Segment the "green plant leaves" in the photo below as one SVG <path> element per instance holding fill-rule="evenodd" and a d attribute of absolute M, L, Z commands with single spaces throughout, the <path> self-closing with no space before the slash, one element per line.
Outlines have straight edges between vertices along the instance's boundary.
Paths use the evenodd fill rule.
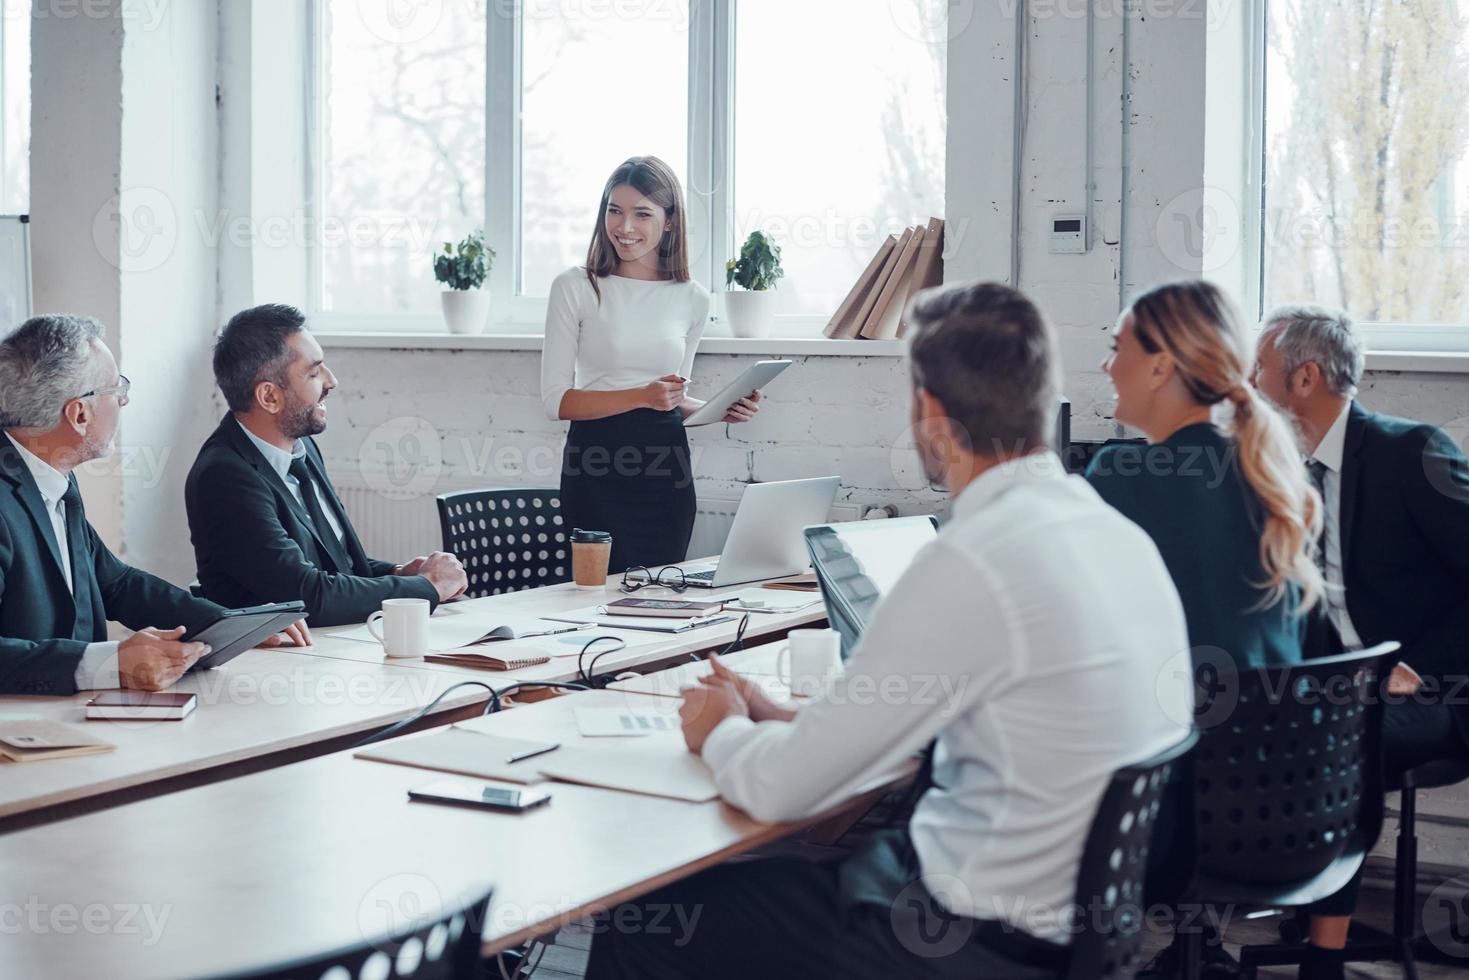
<path fill-rule="evenodd" d="M 784 275 L 780 262 L 780 247 L 762 231 L 756 230 L 750 234 L 741 248 L 739 258 L 729 260 L 726 264 L 726 286 L 737 284 L 745 289 L 759 291 L 773 288 Z"/>
<path fill-rule="evenodd" d="M 433 266 L 436 280 L 455 290 L 469 290 L 482 286 L 495 257 L 495 251 L 484 244 L 483 233 L 478 231 L 469 235 L 456 246 L 445 242 L 443 253 L 435 256 Z"/>

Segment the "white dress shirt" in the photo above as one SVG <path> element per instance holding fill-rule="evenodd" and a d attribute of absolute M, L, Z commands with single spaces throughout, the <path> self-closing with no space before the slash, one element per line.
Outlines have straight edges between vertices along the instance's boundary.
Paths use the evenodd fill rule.
<path fill-rule="evenodd" d="M 260 452 L 266 461 L 279 475 L 296 501 L 305 509 L 305 504 L 298 481 L 289 471 L 294 460 L 305 458 L 307 454 L 304 443 L 300 440 L 295 441 L 292 452 L 287 452 L 261 439 L 237 420 L 237 424 Z M 332 534 L 340 541 L 344 541 L 342 529 L 326 494 L 319 484 L 313 487 Z M 318 533 L 324 533 L 324 529 L 317 528 Z"/>
<path fill-rule="evenodd" d="M 1189 644 L 1182 606 L 1161 556 L 1147 534 L 1104 503 L 1083 478 L 1067 475 L 1055 454 L 1045 453 L 1007 462 L 980 475 L 955 500 L 952 520 L 918 556 L 878 607 L 833 690 L 801 709 L 793 722 L 726 718 L 711 734 L 702 751 L 724 799 L 764 821 L 795 819 L 832 807 L 936 738 L 933 780 L 910 819 L 910 833 L 925 877 L 947 884 L 934 894 L 955 914 L 1004 921 L 1060 944 L 1069 939 L 1053 914 L 1073 901 L 1080 856 L 1102 791 L 1116 769 L 1146 759 L 1184 738 L 1194 709 Z"/>
<path fill-rule="evenodd" d="M 1325 470 L 1323 480 L 1325 574 L 1327 587 L 1324 598 L 1328 613 L 1346 650 L 1362 649 L 1363 644 L 1352 622 L 1346 606 L 1341 531 L 1341 488 L 1346 430 L 1351 404 L 1349 400 L 1311 455 L 1311 459 L 1321 463 Z"/>
<path fill-rule="evenodd" d="M 63 498 L 69 487 L 69 478 L 32 453 L 6 433 L 31 475 L 43 500 L 60 552 L 62 570 L 68 589 L 74 593 L 73 573 L 66 521 L 66 504 Z M 88 643 L 74 675 L 77 688 L 83 690 L 116 688 L 120 686 L 117 657 L 118 643 L 112 640 Z"/>
<path fill-rule="evenodd" d="M 573 267 L 555 278 L 549 295 L 541 369 L 541 395 L 547 417 L 559 420 L 561 398 L 572 388 L 597 391 L 630 389 L 644 386 L 669 374 L 690 377 L 696 349 L 709 316 L 710 294 L 698 282 L 646 281 L 617 276 L 600 277 L 600 304 L 583 268 Z"/>

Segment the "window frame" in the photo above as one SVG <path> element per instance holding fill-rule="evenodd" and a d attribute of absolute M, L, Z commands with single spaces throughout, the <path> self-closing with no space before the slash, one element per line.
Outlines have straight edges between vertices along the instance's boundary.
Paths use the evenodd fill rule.
<path fill-rule="evenodd" d="M 1270 80 L 1268 70 L 1270 0 L 1247 0 L 1245 9 L 1250 37 L 1247 50 L 1249 76 L 1261 81 L 1248 92 L 1250 129 L 1245 141 L 1258 140 L 1258 146 L 1249 146 L 1249 173 L 1243 174 L 1241 199 L 1247 203 L 1244 217 L 1246 246 L 1253 251 L 1246 266 L 1246 281 L 1241 284 L 1243 305 L 1260 322 L 1269 311 L 1264 292 L 1265 268 L 1269 258 L 1265 240 L 1265 217 L 1269 191 L 1266 185 L 1269 146 L 1266 128 L 1266 105 Z M 1420 323 L 1409 321 L 1358 321 L 1356 325 L 1366 343 L 1369 369 L 1375 367 L 1374 360 L 1386 368 L 1397 367 L 1406 370 L 1425 367 L 1418 361 L 1393 363 L 1395 357 L 1425 355 L 1429 359 L 1469 354 L 1469 323 Z"/>
<path fill-rule="evenodd" d="M 499 334 L 539 333 L 544 324 L 547 296 L 518 290 L 522 270 L 521 129 L 523 8 L 521 4 L 489 4 L 486 11 L 486 83 L 485 236 L 497 255 L 486 282 L 495 297 L 487 332 Z M 734 115 L 736 47 L 735 0 L 691 0 L 689 12 L 687 196 L 699 195 L 709 219 L 707 228 L 693 230 L 691 276 L 716 295 L 724 291 L 724 257 L 734 254 Z M 314 212 L 322 203 L 325 105 L 324 0 L 310 0 L 307 17 L 308 83 L 306 102 L 308 209 Z M 431 333 L 443 331 L 442 317 L 435 313 L 358 314 L 323 310 L 324 262 L 321 245 L 313 241 L 306 250 L 308 301 L 313 322 L 325 331 Z M 829 315 L 784 314 L 776 316 L 775 336 L 794 338 L 819 336 Z M 718 321 L 721 304 L 715 302 L 716 323 L 707 331 L 711 337 L 728 334 Z"/>

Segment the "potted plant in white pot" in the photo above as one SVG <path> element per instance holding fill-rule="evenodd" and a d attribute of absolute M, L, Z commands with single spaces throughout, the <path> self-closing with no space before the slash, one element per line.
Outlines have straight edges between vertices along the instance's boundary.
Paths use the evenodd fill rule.
<path fill-rule="evenodd" d="M 455 334 L 477 334 L 482 332 L 488 318 L 491 294 L 483 285 L 495 255 L 494 250 L 486 247 L 482 232 L 474 232 L 456 245 L 444 242 L 443 251 L 434 257 L 434 271 L 436 279 L 447 287 L 441 293 L 442 309 L 449 332 Z"/>
<path fill-rule="evenodd" d="M 725 310 L 735 337 L 764 337 L 770 335 L 775 313 L 775 285 L 784 275 L 780 262 L 780 249 L 765 232 L 757 230 L 751 233 L 741 248 L 739 258 L 729 260 L 726 265 L 726 286 L 739 285 L 741 290 L 728 289 L 724 294 Z"/>

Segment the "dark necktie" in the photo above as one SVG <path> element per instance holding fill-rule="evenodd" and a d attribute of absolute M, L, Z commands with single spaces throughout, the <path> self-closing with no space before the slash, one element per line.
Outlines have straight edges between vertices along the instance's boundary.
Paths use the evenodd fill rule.
<path fill-rule="evenodd" d="M 1316 554 L 1316 562 L 1324 577 L 1327 572 L 1327 551 L 1329 516 L 1328 512 L 1329 505 L 1325 488 L 1326 465 L 1312 458 L 1305 463 L 1312 482 L 1322 501 L 1322 527 Z"/>
<path fill-rule="evenodd" d="M 353 573 L 353 566 L 343 544 L 333 531 L 325 512 L 305 457 L 293 458 L 289 471 L 297 481 L 302 500 L 319 538 L 338 572 Z"/>
<path fill-rule="evenodd" d="M 79 489 L 73 482 L 61 499 L 65 505 L 65 521 L 67 540 L 57 543 L 69 557 L 75 613 L 72 639 L 89 642 L 101 639 L 94 611 L 97 590 L 91 556 L 86 546 L 87 536 Z"/>

